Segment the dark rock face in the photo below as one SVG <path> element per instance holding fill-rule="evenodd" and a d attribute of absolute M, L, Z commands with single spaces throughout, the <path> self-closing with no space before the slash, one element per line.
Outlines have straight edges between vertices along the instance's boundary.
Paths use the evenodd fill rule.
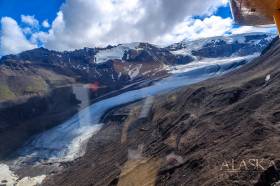
<path fill-rule="evenodd" d="M 280 180 L 280 165 L 279 160 L 278 162 L 274 162 L 276 163 L 270 167 L 262 173 L 258 181 L 255 185 L 256 186 L 270 186 L 274 184 L 278 181 Z"/>
<path fill-rule="evenodd" d="M 135 50 L 130 50 L 126 52 L 123 57 L 123 60 L 126 60 L 130 62 L 136 61 L 141 62 L 146 62 L 151 61 L 153 60 L 153 56 L 148 52 L 144 50 L 139 51 Z"/>
<path fill-rule="evenodd" d="M 14 102 L 2 103 L 0 106 L 0 138 L 1 142 L 0 147 L 0 158 L 2 159 L 18 148 L 25 143 L 27 139 L 36 134 L 40 132 L 45 131 L 57 125 L 57 123 L 62 123 L 77 112 L 80 108 L 80 101 L 76 99 L 75 95 L 73 91 L 72 87 L 65 87 L 56 89 L 51 92 L 46 96 L 42 96 L 32 97 L 26 101 L 18 102 L 20 101 Z"/>
<path fill-rule="evenodd" d="M 187 55 L 183 56 L 185 55 L 178 55 L 176 59 L 176 64 L 179 65 L 184 65 L 194 61 L 195 60 L 193 56 Z"/>
<path fill-rule="evenodd" d="M 217 185 L 221 186 L 236 185 L 240 186 L 249 185 L 275 185 L 279 180 L 279 150 L 280 130 L 279 126 L 280 98 L 279 82 L 280 66 L 279 62 L 280 56 L 280 41 L 276 40 L 264 54 L 253 62 L 232 73 L 190 86 L 172 93 L 156 97 L 149 116 L 143 120 L 137 120 L 144 102 L 136 103 L 111 111 L 104 120 L 106 124 L 102 130 L 92 138 L 88 145 L 87 154 L 60 172 L 50 177 L 45 181 L 44 185 L 127 185 L 131 184 L 140 185 Z M 266 81 L 267 74 L 271 76 L 270 80 Z M 118 116 L 123 119 L 114 119 Z"/>
<path fill-rule="evenodd" d="M 198 56 L 210 58 L 224 57 L 228 57 L 235 53 L 239 52 L 241 50 L 246 46 L 245 44 L 241 44 L 237 43 L 230 44 L 230 45 L 224 42 L 216 44 L 204 46 L 202 49 L 196 51 L 192 51 L 192 53 L 194 56 Z"/>

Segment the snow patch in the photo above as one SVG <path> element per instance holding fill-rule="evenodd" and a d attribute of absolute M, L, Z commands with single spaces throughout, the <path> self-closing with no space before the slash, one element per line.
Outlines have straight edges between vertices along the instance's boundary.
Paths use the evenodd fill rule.
<path fill-rule="evenodd" d="M 106 62 L 109 60 L 117 59 L 122 60 L 123 57 L 125 52 L 131 49 L 137 49 L 137 48 L 139 45 L 139 43 L 132 43 L 128 44 L 122 44 L 117 46 L 110 49 L 108 49 L 102 50 L 97 53 L 95 57 L 96 59 L 96 63 L 98 64 Z"/>
<path fill-rule="evenodd" d="M 46 177 L 47 176 L 43 175 L 35 177 L 25 177 L 21 179 L 20 179 L 10 170 L 9 166 L 8 166 L 4 164 L 0 164 L 0 184 L 2 181 L 2 184 L 9 186 L 35 186 L 42 183 L 43 181 Z"/>
<path fill-rule="evenodd" d="M 46 177 L 45 175 L 41 175 L 43 176 L 32 177 L 34 178 L 28 177 L 26 177 L 20 180 L 19 181 L 16 186 L 36 186 L 42 183 L 43 181 Z"/>
<path fill-rule="evenodd" d="M 16 182 L 18 178 L 13 173 L 9 168 L 8 166 L 4 164 L 0 164 L 0 182 L 2 181 L 6 181 L 6 184 L 9 185 L 14 185 Z"/>
<path fill-rule="evenodd" d="M 140 73 L 141 67 L 142 69 L 142 64 L 138 65 L 137 66 L 133 68 L 128 70 L 128 74 L 132 80 L 133 79 L 136 78 Z"/>

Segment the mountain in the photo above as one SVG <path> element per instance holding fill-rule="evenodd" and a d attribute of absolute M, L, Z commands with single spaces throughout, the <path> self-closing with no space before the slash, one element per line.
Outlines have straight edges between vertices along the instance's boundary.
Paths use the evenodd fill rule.
<path fill-rule="evenodd" d="M 106 125 L 89 141 L 86 154 L 79 159 L 64 166 L 64 170 L 57 173 L 45 180 L 45 185 L 125 185 L 131 184 L 147 185 L 236 185 L 241 186 L 245 185 L 266 186 L 277 185 L 280 179 L 279 162 L 279 150 L 280 131 L 279 127 L 280 99 L 279 85 L 280 79 L 280 39 L 275 39 L 271 45 L 264 51 L 262 55 L 245 66 L 235 71 L 163 95 L 159 95 L 149 99 L 111 110 L 105 117 L 103 121 Z M 138 117 L 143 112 L 143 108 L 150 110 L 145 117 Z"/>
<path fill-rule="evenodd" d="M 16 139 L 12 138 L 16 148 L 31 135 L 50 128 L 66 120 L 81 109 L 98 100 L 130 90 L 140 88 L 174 73 L 181 73 L 188 70 L 214 64 L 227 63 L 233 61 L 240 61 L 243 65 L 253 58 L 259 55 L 263 49 L 267 46 L 274 36 L 273 34 L 255 33 L 253 34 L 238 35 L 229 37 L 219 37 L 209 38 L 191 42 L 186 40 L 176 44 L 166 47 L 161 47 L 145 43 L 139 43 L 123 44 L 115 46 L 109 46 L 105 48 L 86 48 L 79 50 L 64 52 L 59 52 L 41 48 L 28 51 L 15 55 L 3 56 L 0 60 L 0 128 L 1 136 L 5 139 L 16 135 L 20 136 Z M 14 145 L 4 144 L 0 146 L 1 151 L 0 156 L 9 152 L 14 149 Z M 83 92 L 83 100 L 77 99 L 76 92 Z M 34 123 L 38 124 L 34 129 Z"/>
<path fill-rule="evenodd" d="M 213 37 L 192 41 L 185 40 L 179 43 L 174 44 L 166 48 L 174 54 L 188 56 L 194 59 L 209 58 L 219 58 L 237 56 L 245 56 L 252 55 L 261 51 L 267 47 L 275 36 L 274 34 L 258 33 L 249 33 L 245 34 L 242 34 L 230 36 L 218 37 Z"/>
<path fill-rule="evenodd" d="M 105 118 L 104 122 L 116 119 L 118 123 L 128 115 L 121 113 L 106 117 L 106 113 L 115 106 L 120 107 L 131 102 L 137 101 L 150 95 L 150 101 L 144 102 L 149 109 L 150 102 L 155 102 L 153 96 L 210 78 L 216 77 L 243 66 L 262 53 L 275 36 L 271 34 L 257 33 L 253 34 L 233 36 L 229 38 L 223 37 L 210 38 L 192 42 L 186 41 L 166 47 L 160 47 L 146 43 L 123 44 L 104 48 L 86 48 L 79 50 L 67 52 L 60 52 L 52 51 L 42 48 L 27 51 L 17 55 L 2 56 L 0 63 L 0 98 L 1 102 L 0 107 L 0 155 L 1 159 L 9 157 L 22 146 L 31 148 L 24 149 L 22 154 L 30 158 L 27 162 L 20 160 L 14 164 L 22 162 L 23 164 L 32 165 L 31 160 L 40 164 L 51 155 L 52 157 L 61 156 L 73 146 L 74 151 L 86 146 L 86 142 L 98 126 L 92 125 Z M 167 100 L 167 112 L 161 111 L 160 106 L 155 105 L 155 113 L 165 113 L 159 117 L 165 118 L 162 128 L 167 127 L 172 123 L 167 116 L 176 120 L 171 114 L 176 111 L 179 120 L 186 117 L 178 109 L 173 112 L 173 107 L 181 106 L 184 100 L 180 100 L 169 103 L 166 97 L 155 98 L 160 103 Z M 41 172 L 39 170 L 35 173 L 24 168 L 18 174 L 32 176 Z M 81 158 L 86 161 L 92 156 L 91 151 L 85 151 L 85 158 L 80 156 L 76 159 Z M 137 130 L 132 130 L 135 139 L 142 139 Z M 82 169 L 81 172 L 72 172 L 82 177 L 87 176 Z M 190 95 L 181 93 L 179 97 L 185 99 Z M 68 141 L 74 138 L 77 143 L 72 143 L 68 146 Z M 80 170 L 79 166 L 75 169 L 67 169 L 64 171 Z M 31 155 L 42 156 L 34 160 Z M 149 137 L 148 137 L 142 142 L 151 142 Z M 235 94 L 239 95 L 238 91 L 233 94 L 233 103 L 235 99 Z M 147 131 L 146 126 L 140 129 L 143 132 Z M 154 119 L 149 124 L 159 123 Z M 112 133 L 105 131 L 109 138 Z M 28 154 L 34 150 L 39 153 Z M 109 162 L 107 158 L 96 156 L 101 158 Z M 147 112 L 142 112 L 144 119 Z M 68 166 L 68 164 L 61 163 L 61 166 Z M 119 123 L 118 127 L 122 127 L 123 123 Z M 198 109 L 195 104 L 192 109 Z M 110 122 L 105 125 L 111 127 Z M 208 85 L 214 86 L 214 82 Z M 102 144 L 99 140 L 97 145 Z M 208 95 L 203 93 L 202 97 Z M 128 149 L 124 149 L 123 154 Z M 43 171 L 48 172 L 43 167 Z M 157 148 L 166 148 L 162 146 Z"/>
<path fill-rule="evenodd" d="M 45 94 L 55 88 L 78 83 L 87 84 L 97 82 L 102 86 L 101 93 L 94 92 L 93 98 L 104 93 L 119 89 L 127 85 L 144 80 L 148 80 L 161 78 L 169 74 L 171 69 L 177 68 L 180 65 L 185 65 L 194 62 L 212 59 L 214 60 L 226 58 L 243 57 L 257 55 L 270 43 L 274 36 L 273 34 L 255 33 L 251 34 L 236 35 L 229 37 L 217 37 L 193 41 L 184 41 L 164 48 L 146 43 L 139 43 L 123 44 L 116 46 L 109 46 L 105 48 L 86 48 L 70 52 L 58 52 L 40 48 L 24 52 L 17 55 L 10 55 L 2 57 L 0 61 L 0 101 L 13 100 L 22 97 L 27 97 Z"/>
<path fill-rule="evenodd" d="M 173 63 L 175 59 L 168 51 L 145 44 L 146 49 L 141 48 L 143 44 L 135 44 L 135 48 L 129 45 L 121 45 L 114 47 L 109 47 L 101 49 L 91 49 L 87 48 L 70 52 L 58 52 L 52 51 L 42 48 L 32 50 L 16 55 L 11 55 L 2 57 L 0 67 L 1 74 L 0 78 L 1 86 L 1 91 L 0 100 L 5 100 L 14 99 L 23 96 L 37 95 L 44 94 L 55 88 L 72 84 L 87 84 L 97 82 L 105 89 L 102 93 L 118 89 L 131 83 L 145 79 L 150 79 L 165 76 L 166 72 L 163 70 L 163 66 L 168 63 Z M 126 57 L 128 61 L 121 59 L 126 56 L 125 51 L 134 52 L 130 58 Z"/>

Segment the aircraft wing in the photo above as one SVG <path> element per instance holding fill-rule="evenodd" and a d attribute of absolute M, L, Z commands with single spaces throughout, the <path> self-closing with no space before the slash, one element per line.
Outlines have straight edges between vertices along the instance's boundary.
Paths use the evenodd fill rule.
<path fill-rule="evenodd" d="M 279 11 L 277 7 L 278 1 L 279 0 L 231 0 L 230 5 L 231 3 L 231 8 L 232 14 L 236 23 L 240 25 L 255 26 L 259 25 L 263 25 L 274 24 L 274 19 L 273 17 L 276 10 L 276 9 Z"/>

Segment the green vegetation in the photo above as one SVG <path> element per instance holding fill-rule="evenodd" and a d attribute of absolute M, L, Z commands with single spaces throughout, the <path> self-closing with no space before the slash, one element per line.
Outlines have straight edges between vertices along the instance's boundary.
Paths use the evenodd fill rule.
<path fill-rule="evenodd" d="M 31 93 L 46 92 L 48 90 L 48 86 L 44 80 L 42 78 L 38 77 L 32 77 L 32 78 L 28 86 L 24 89 L 26 91 L 24 92 Z"/>
<path fill-rule="evenodd" d="M 8 100 L 13 99 L 17 96 L 12 92 L 8 86 L 4 84 L 0 84 L 0 101 Z"/>

